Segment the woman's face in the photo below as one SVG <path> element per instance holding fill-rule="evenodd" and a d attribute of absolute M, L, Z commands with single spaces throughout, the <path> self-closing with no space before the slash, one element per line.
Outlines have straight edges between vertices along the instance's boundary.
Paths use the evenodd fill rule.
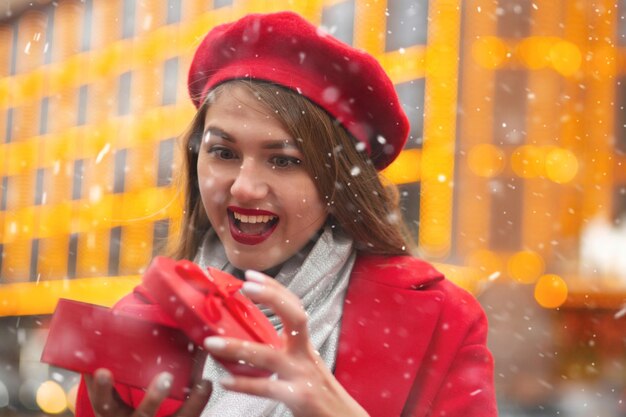
<path fill-rule="evenodd" d="M 205 118 L 204 133 L 197 164 L 199 187 L 203 204 L 211 224 L 225 248 L 229 261 L 239 269 L 267 270 L 282 263 L 300 250 L 324 224 L 327 213 L 312 179 L 305 169 L 302 152 L 296 147 L 296 142 L 267 109 L 245 87 L 234 85 L 223 90 L 209 107 Z"/>

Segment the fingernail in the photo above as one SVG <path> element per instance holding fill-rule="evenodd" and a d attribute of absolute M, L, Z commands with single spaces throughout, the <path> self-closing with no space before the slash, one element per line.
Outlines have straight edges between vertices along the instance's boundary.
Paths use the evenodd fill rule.
<path fill-rule="evenodd" d="M 215 351 L 223 349 L 226 345 L 227 344 L 225 340 L 224 339 L 220 337 L 213 336 L 211 337 L 207 337 L 204 341 L 204 345 L 206 349 Z"/>
<path fill-rule="evenodd" d="M 263 291 L 264 287 L 263 285 L 255 282 L 245 282 L 242 287 L 242 290 L 245 294 L 252 295 L 260 294 Z"/>
<path fill-rule="evenodd" d="M 106 370 L 102 369 L 97 369 L 94 374 L 95 381 L 100 385 L 104 385 L 108 383 L 110 378 L 109 379 L 109 374 Z"/>
<path fill-rule="evenodd" d="M 156 383 L 157 388 L 161 391 L 166 391 L 170 389 L 172 385 L 173 380 L 173 376 L 171 373 L 167 372 L 163 372 L 158 375 Z"/>
<path fill-rule="evenodd" d="M 233 377 L 229 375 L 226 375 L 219 379 L 220 386 L 221 385 L 227 387 L 232 386 L 234 383 L 235 382 Z"/>
<path fill-rule="evenodd" d="M 245 272 L 245 276 L 248 281 L 250 281 L 258 283 L 264 283 L 266 280 L 266 276 L 260 272 L 253 270 L 248 270 Z"/>

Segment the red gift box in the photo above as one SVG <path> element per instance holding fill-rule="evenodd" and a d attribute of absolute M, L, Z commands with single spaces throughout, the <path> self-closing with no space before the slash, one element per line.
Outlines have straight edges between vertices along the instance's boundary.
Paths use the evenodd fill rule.
<path fill-rule="evenodd" d="M 158 373 L 168 371 L 174 376 L 170 397 L 183 400 L 188 392 L 193 365 L 193 352 L 197 349 L 184 333 L 179 330 L 125 315 L 104 307 L 62 299 L 58 303 L 51 322 L 48 336 L 42 355 L 42 362 L 81 373 L 92 374 L 97 368 L 107 368 L 112 372 L 115 381 L 139 388 L 145 388 Z"/>
<path fill-rule="evenodd" d="M 53 317 L 42 357 L 43 362 L 82 373 L 91 373 L 99 368 L 110 368 L 116 382 L 144 389 L 156 374 L 166 371 L 175 375 L 170 397 L 183 400 L 188 392 L 193 363 L 194 353 L 207 337 L 216 335 L 269 344 L 274 347 L 281 346 L 281 339 L 265 315 L 246 297 L 239 292 L 243 282 L 222 271 L 209 268 L 208 274 L 190 261 L 176 261 L 163 257 L 156 257 L 144 274 L 142 283 L 135 292 L 148 297 L 133 297 L 131 302 L 113 310 L 93 305 L 67 300 L 60 300 Z M 269 372 L 246 364 L 223 361 L 223 365 L 232 373 L 253 376 L 268 376 Z"/>
<path fill-rule="evenodd" d="M 263 343 L 276 347 L 280 347 L 282 342 L 271 323 L 252 301 L 239 292 L 243 282 L 227 273 L 213 268 L 208 268 L 207 273 L 194 263 L 186 260 L 178 261 L 163 257 L 156 257 L 143 275 L 143 286 L 169 317 L 174 320 L 185 334 L 198 345 L 202 346 L 204 339 L 210 336 L 222 336 Z M 231 373 L 254 376 L 270 375 L 267 371 L 251 367 L 250 365 L 234 362 L 220 361 Z"/>

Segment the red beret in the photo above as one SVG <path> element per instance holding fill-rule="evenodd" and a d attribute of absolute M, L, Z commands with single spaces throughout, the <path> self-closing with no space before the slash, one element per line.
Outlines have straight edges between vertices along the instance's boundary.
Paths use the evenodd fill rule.
<path fill-rule="evenodd" d="M 280 12 L 271 14 L 250 14 L 234 22 L 220 25 L 212 29 L 203 40 L 196 51 L 189 71 L 188 84 L 190 96 L 196 107 L 200 106 L 212 88 L 226 81 L 236 79 L 253 79 L 271 82 L 298 92 L 325 110 L 336 119 L 358 140 L 364 144 L 377 169 L 382 169 L 389 165 L 401 151 L 408 136 L 409 122 L 399 102 L 397 94 L 391 81 L 375 58 L 363 51 L 354 48 L 322 32 L 294 12 Z"/>

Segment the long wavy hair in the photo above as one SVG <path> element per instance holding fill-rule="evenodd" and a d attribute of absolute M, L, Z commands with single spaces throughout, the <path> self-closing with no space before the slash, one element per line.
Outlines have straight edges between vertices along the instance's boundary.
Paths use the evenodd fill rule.
<path fill-rule="evenodd" d="M 243 86 L 274 114 L 276 118 L 291 135 L 304 156 L 304 166 L 316 185 L 318 193 L 327 206 L 330 223 L 341 229 L 354 239 L 357 249 L 362 252 L 384 255 L 404 255 L 412 253 L 415 246 L 398 208 L 399 196 L 397 189 L 393 184 L 383 184 L 372 162 L 353 137 L 335 120 L 321 108 L 297 93 L 281 86 L 265 82 L 245 80 L 234 80 L 219 85 L 211 92 L 198 110 L 187 132 L 182 135 L 183 156 L 177 184 L 184 195 L 184 211 L 180 225 L 167 251 L 169 255 L 177 259 L 193 259 L 205 235 L 211 226 L 200 197 L 197 173 L 197 160 L 203 132 L 206 111 L 220 94 L 228 94 L 233 85 Z"/>

